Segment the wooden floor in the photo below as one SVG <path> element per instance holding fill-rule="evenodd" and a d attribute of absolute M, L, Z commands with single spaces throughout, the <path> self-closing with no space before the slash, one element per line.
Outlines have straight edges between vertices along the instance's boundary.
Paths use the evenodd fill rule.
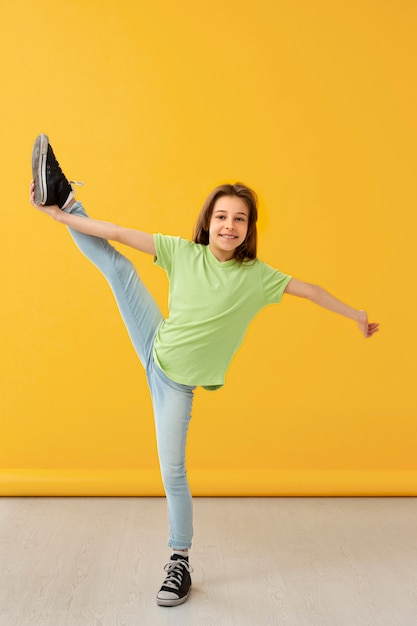
<path fill-rule="evenodd" d="M 160 498 L 1 498 L 0 503 L 0 626 L 137 626 L 285 626 L 415 626 L 417 622 L 417 498 L 198 498 L 194 500 L 196 536 L 190 560 L 194 568 L 192 594 L 187 604 L 174 608 L 156 607 L 155 596 L 164 576 L 162 567 L 170 555 L 166 544 L 166 519 L 165 500 Z"/>

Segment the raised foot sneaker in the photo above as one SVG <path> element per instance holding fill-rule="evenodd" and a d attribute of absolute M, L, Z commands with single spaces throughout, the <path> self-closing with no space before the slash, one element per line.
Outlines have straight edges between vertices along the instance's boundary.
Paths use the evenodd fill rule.
<path fill-rule="evenodd" d="M 164 570 L 168 573 L 157 595 L 157 604 L 161 606 L 176 606 L 185 602 L 190 594 L 191 586 L 191 578 L 190 574 L 193 570 L 189 564 L 188 558 L 174 553 L 171 557 L 171 561 L 165 565 Z"/>
<path fill-rule="evenodd" d="M 66 205 L 73 196 L 73 190 L 71 184 L 81 185 L 84 183 L 77 181 L 68 181 L 61 169 L 50 144 L 47 135 L 41 134 L 36 138 L 32 152 L 32 171 L 35 188 L 35 203 L 39 205 L 58 205 L 61 209 Z"/>

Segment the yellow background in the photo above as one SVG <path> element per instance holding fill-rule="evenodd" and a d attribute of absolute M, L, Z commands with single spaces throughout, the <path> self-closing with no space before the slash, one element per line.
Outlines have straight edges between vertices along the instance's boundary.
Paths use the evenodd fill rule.
<path fill-rule="evenodd" d="M 210 189 L 224 181 L 243 181 L 256 189 L 260 197 L 259 258 L 303 280 L 316 282 L 381 323 L 381 332 L 369 341 L 362 339 L 353 322 L 286 295 L 281 305 L 265 309 L 255 321 L 230 370 L 225 388 L 213 394 L 197 390 L 188 447 L 189 476 L 194 494 L 283 495 L 417 494 L 415 359 L 417 345 L 415 328 L 416 130 L 416 4 L 410 0 L 262 0 L 158 1 L 110 0 L 37 1 L 8 0 L 1 3 L 1 237 L 0 474 L 2 494 L 138 494 L 161 494 L 150 402 L 145 379 L 104 278 L 78 252 L 64 228 L 34 210 L 28 203 L 31 151 L 36 134 L 46 132 L 67 176 L 87 182 L 78 195 L 92 216 L 147 230 L 189 237 L 198 211 Z M 168 281 L 148 256 L 126 249 L 165 312 Z"/>

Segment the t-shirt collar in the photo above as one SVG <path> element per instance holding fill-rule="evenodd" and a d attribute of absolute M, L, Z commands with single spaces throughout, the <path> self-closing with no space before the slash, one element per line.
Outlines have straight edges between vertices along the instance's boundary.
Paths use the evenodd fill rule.
<path fill-rule="evenodd" d="M 206 257 L 211 265 L 215 267 L 228 267 L 236 264 L 236 260 L 233 258 L 227 261 L 219 261 L 212 252 L 208 244 L 205 246 L 206 250 Z"/>

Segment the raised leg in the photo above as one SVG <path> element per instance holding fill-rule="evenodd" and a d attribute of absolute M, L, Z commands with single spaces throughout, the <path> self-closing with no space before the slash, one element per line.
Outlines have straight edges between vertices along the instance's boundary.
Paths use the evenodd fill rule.
<path fill-rule="evenodd" d="M 122 317 L 134 347 L 144 367 L 147 368 L 149 363 L 152 359 L 152 350 L 154 338 L 157 330 L 163 319 L 162 313 L 154 299 L 140 278 L 133 264 L 106 240 L 80 233 L 72 229 L 68 230 L 80 250 L 102 273 L 110 285 Z M 89 218 L 80 202 L 76 202 L 64 211 Z"/>

